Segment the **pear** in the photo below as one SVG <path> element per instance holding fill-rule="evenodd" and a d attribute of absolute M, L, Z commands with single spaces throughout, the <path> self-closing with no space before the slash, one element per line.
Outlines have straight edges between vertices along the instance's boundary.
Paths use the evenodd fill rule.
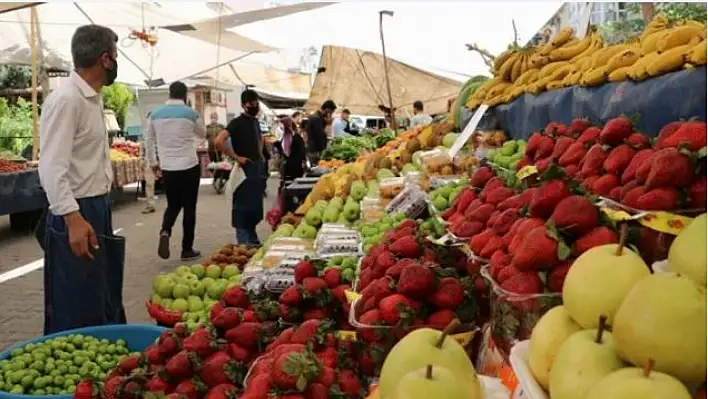
<path fill-rule="evenodd" d="M 425 367 L 430 364 L 443 367 L 454 373 L 467 394 L 467 399 L 483 399 L 482 388 L 473 365 L 469 357 L 462 346 L 454 339 L 449 337 L 449 333 L 459 326 L 459 320 L 455 320 L 443 331 L 426 328 L 421 328 L 409 333 L 393 347 L 387 356 L 382 367 L 377 391 L 381 399 L 397 399 L 396 392 L 399 381 L 407 374 Z"/>
<path fill-rule="evenodd" d="M 588 393 L 585 399 L 691 399 L 692 398 L 686 387 L 679 381 L 673 377 L 663 373 L 651 371 L 654 362 L 650 361 L 644 369 L 636 368 L 626 368 L 613 372 L 604 378 L 594 386 Z"/>
<path fill-rule="evenodd" d="M 551 399 L 574 399 L 583 398 L 594 385 L 612 372 L 623 367 L 623 362 L 617 355 L 611 334 L 604 331 L 606 327 L 606 317 L 601 315 L 598 330 L 585 330 L 577 332 L 567 338 L 560 348 L 552 365 L 550 375 L 550 387 L 549 391 Z"/>
<path fill-rule="evenodd" d="M 698 283 L 705 287 L 707 278 L 707 253 L 706 249 L 707 237 L 707 218 L 705 213 L 696 217 L 674 240 L 670 248 L 668 256 L 668 271 L 674 272 L 685 275 L 693 279 Z"/>
<path fill-rule="evenodd" d="M 545 390 L 549 390 L 549 376 L 552 364 L 561 345 L 568 337 L 582 329 L 579 325 L 572 320 L 563 306 L 557 306 L 547 312 L 543 316 L 534 327 L 531 335 L 528 354 L 528 363 L 531 371 L 536 380 Z"/>
<path fill-rule="evenodd" d="M 469 399 L 470 395 L 465 389 L 465 385 L 460 383 L 456 374 L 446 368 L 438 366 L 428 365 L 425 368 L 414 371 L 404 376 L 398 383 L 395 393 L 395 397 L 399 399 L 426 399 L 430 398 L 451 399 Z"/>
<path fill-rule="evenodd" d="M 705 380 L 707 367 L 706 288 L 687 277 L 669 272 L 663 272 L 646 277 L 633 288 L 617 312 L 613 332 L 618 351 L 621 357 L 637 366 L 645 365 L 651 357 L 655 362 L 654 370 L 672 375 L 686 383 L 699 383 Z"/>
<path fill-rule="evenodd" d="M 634 252 L 624 247 L 627 235 L 627 228 L 625 223 L 622 227 L 622 232 L 619 244 L 612 244 L 595 247 L 587 251 L 575 260 L 566 277 L 562 292 L 563 303 L 570 316 L 582 327 L 586 329 L 593 329 L 598 327 L 597 321 L 601 315 L 606 316 L 608 325 L 613 325 L 614 316 L 626 295 L 638 281 L 650 274 L 649 269 L 640 256 Z"/>

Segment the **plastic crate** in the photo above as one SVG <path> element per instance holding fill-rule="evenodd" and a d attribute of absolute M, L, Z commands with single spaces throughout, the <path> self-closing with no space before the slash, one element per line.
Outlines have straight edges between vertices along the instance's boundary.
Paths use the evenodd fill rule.
<path fill-rule="evenodd" d="M 153 325 L 145 324 L 128 324 L 126 325 L 111 325 L 81 328 L 61 332 L 40 337 L 14 345 L 0 353 L 0 360 L 9 358 L 14 349 L 23 347 L 29 343 L 37 344 L 53 338 L 75 334 L 89 335 L 101 339 L 107 339 L 113 341 L 120 339 L 126 340 L 128 348 L 131 352 L 138 352 L 142 351 L 153 343 L 166 328 Z M 71 399 L 74 395 L 45 395 L 41 396 L 33 395 L 17 395 L 2 391 L 0 391 L 0 399 L 39 399 L 43 398 L 48 399 Z"/>
<path fill-rule="evenodd" d="M 510 362 L 515 375 L 516 375 L 519 382 L 519 387 L 517 391 L 520 389 L 523 394 L 523 397 L 530 399 L 550 399 L 547 394 L 534 378 L 528 365 L 528 353 L 530 341 L 526 340 L 517 343 L 512 347 L 510 357 Z"/>

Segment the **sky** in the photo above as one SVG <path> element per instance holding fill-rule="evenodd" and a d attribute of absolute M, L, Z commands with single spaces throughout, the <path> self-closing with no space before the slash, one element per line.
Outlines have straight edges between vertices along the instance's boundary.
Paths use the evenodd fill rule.
<path fill-rule="evenodd" d="M 389 10 L 394 12 L 394 17 L 384 17 L 384 32 L 388 56 L 421 68 L 466 81 L 465 75 L 486 74 L 488 70 L 477 53 L 468 51 L 464 43 L 475 43 L 494 54 L 502 52 L 513 39 L 512 19 L 514 19 L 522 44 L 531 38 L 563 3 L 559 2 L 427 2 L 423 1 L 415 2 L 404 1 L 394 2 L 349 1 L 293 15 L 236 27 L 233 31 L 272 46 L 282 49 L 280 57 L 275 55 L 250 57 L 250 62 L 264 62 L 274 67 L 280 67 L 295 62 L 302 48 L 313 46 L 318 48 L 326 44 L 340 45 L 381 53 L 378 10 Z M 279 4 L 293 4 L 299 0 L 279 0 Z"/>

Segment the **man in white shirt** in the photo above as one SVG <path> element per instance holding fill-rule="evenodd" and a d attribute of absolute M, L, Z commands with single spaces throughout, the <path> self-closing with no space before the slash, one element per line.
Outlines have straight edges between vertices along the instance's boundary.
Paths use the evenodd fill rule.
<path fill-rule="evenodd" d="M 343 137 L 351 137 L 351 132 L 349 126 L 349 121 L 350 111 L 346 108 L 341 111 L 339 118 L 335 118 L 332 124 L 332 138 Z"/>
<path fill-rule="evenodd" d="M 197 151 L 196 138 L 205 139 L 206 129 L 198 113 L 187 105 L 187 86 L 180 81 L 171 83 L 169 90 L 169 100 L 162 106 L 153 111 L 150 115 L 145 139 L 148 162 L 158 176 L 162 175 L 167 204 L 159 237 L 158 254 L 162 259 L 170 258 L 170 238 L 174 224 L 181 210 L 183 212 L 183 232 L 181 256 L 182 260 L 194 259 L 200 256 L 200 252 L 193 248 L 196 220 L 196 209 L 201 172 Z M 155 150 L 155 142 L 159 156 L 159 164 Z"/>
<path fill-rule="evenodd" d="M 415 101 L 413 105 L 415 115 L 410 119 L 410 127 L 413 128 L 419 125 L 429 125 L 432 121 L 432 117 L 424 113 L 424 107 L 422 101 Z"/>
<path fill-rule="evenodd" d="M 96 25 L 78 27 L 71 40 L 71 51 L 75 70 L 71 72 L 69 79 L 48 96 L 43 106 L 40 122 L 40 149 L 39 176 L 49 203 L 44 241 L 45 334 L 86 326 L 125 323 L 125 314 L 122 302 L 122 291 L 125 244 L 123 237 L 114 236 L 109 198 L 113 176 L 109 152 L 109 140 L 104 120 L 101 88 L 114 82 L 117 76 L 117 35 L 108 28 Z"/>

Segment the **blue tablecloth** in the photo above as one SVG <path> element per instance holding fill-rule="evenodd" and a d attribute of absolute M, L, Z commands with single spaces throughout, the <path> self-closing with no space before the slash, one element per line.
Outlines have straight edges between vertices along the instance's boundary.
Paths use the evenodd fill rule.
<path fill-rule="evenodd" d="M 36 169 L 19 172 L 4 174 L 0 174 L 0 215 L 12 214 L 41 209 L 47 205 L 45 194 L 41 187 L 38 173 Z"/>
<path fill-rule="evenodd" d="M 706 121 L 706 66 L 691 70 L 682 70 L 640 82 L 627 81 L 586 88 L 577 86 L 559 89 L 537 95 L 524 94 L 511 103 L 498 106 L 488 111 L 479 126 L 483 128 L 501 128 L 509 133 L 515 139 L 526 139 L 534 132 L 543 128 L 551 121 L 569 124 L 574 118 L 583 117 L 589 118 L 594 124 L 603 124 L 608 120 L 622 114 L 632 117 L 637 116 L 636 128 L 650 136 L 656 136 L 662 127 L 667 123 L 681 119 L 697 118 Z M 471 119 L 473 111 L 463 109 L 463 126 Z"/>

